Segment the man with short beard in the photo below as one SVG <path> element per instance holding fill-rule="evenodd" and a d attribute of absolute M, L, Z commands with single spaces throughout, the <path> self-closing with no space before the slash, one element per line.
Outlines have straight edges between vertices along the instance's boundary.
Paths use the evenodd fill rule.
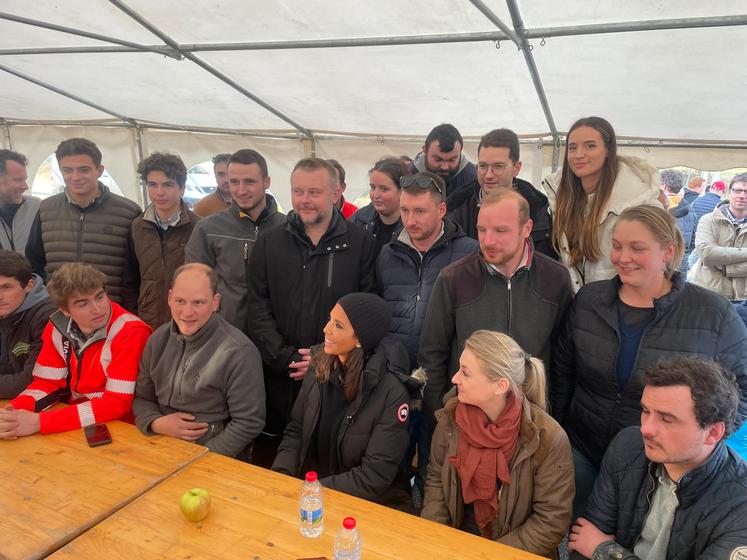
<path fill-rule="evenodd" d="M 0 248 L 24 254 L 29 235 L 33 224 L 38 213 L 41 201 L 37 198 L 25 194 L 29 187 L 27 181 L 28 177 L 26 168 L 28 161 L 24 155 L 7 149 L 0 149 Z"/>
<path fill-rule="evenodd" d="M 218 154 L 211 159 L 214 167 L 214 174 L 217 186 L 216 191 L 204 197 L 195 204 L 193 210 L 196 215 L 202 217 L 206 217 L 214 213 L 222 211 L 231 206 L 232 199 L 228 174 L 228 164 L 232 154 Z"/>
<path fill-rule="evenodd" d="M 442 397 L 451 386 L 450 377 L 458 368 L 458 358 L 463 349 L 465 340 L 476 330 L 485 329 L 503 332 L 515 339 L 527 353 L 549 364 L 552 348 L 572 297 L 568 271 L 562 264 L 534 250 L 529 240 L 533 225 L 529 215 L 529 206 L 525 198 L 514 190 L 500 189 L 490 193 L 484 198 L 479 212 L 477 224 L 480 252 L 463 258 L 444 268 L 436 281 L 422 329 L 418 360 L 429 376 L 424 395 L 423 414 L 432 431 L 435 411 L 442 407 Z"/>
<path fill-rule="evenodd" d="M 464 144 L 463 138 L 457 129 L 452 124 L 441 124 L 432 129 L 426 139 L 421 152 L 416 157 L 412 164 L 413 172 L 429 171 L 440 176 L 446 184 L 446 193 L 447 197 L 473 183 L 476 179 L 476 166 L 470 162 L 462 152 Z"/>
<path fill-rule="evenodd" d="M 281 436 L 310 361 L 311 346 L 323 342 L 323 329 L 330 311 L 340 297 L 349 293 L 374 291 L 375 244 L 373 239 L 361 228 L 346 221 L 334 204 L 339 192 L 336 169 L 324 159 L 310 158 L 298 161 L 291 175 L 291 199 L 293 210 L 289 212 L 286 226 L 276 229 L 259 238 L 250 260 L 249 297 L 249 335 L 260 351 L 263 360 L 268 403 L 266 433 Z"/>
<path fill-rule="evenodd" d="M 248 284 L 252 271 L 249 261 L 257 239 L 273 228 L 282 226 L 285 222 L 285 216 L 279 213 L 275 199 L 265 192 L 270 188 L 270 179 L 265 158 L 255 150 L 245 149 L 232 154 L 228 166 L 229 183 L 232 199 L 231 207 L 227 210 L 212 214 L 197 223 L 185 248 L 185 263 L 200 262 L 214 269 L 218 276 L 218 290 L 221 295 L 220 314 L 230 323 L 248 335 Z"/>

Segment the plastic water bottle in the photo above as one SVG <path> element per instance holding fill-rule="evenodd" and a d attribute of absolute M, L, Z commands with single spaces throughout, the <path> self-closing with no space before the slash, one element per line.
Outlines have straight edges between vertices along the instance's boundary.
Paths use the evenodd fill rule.
<path fill-rule="evenodd" d="M 316 472 L 312 471 L 306 473 L 304 484 L 301 489 L 300 498 L 300 521 L 299 526 L 301 534 L 307 537 L 314 538 L 322 534 L 324 527 L 322 488 L 318 480 Z"/>
<path fill-rule="evenodd" d="M 336 536 L 334 543 L 334 560 L 360 560 L 361 556 L 361 540 L 356 525 L 356 520 L 352 517 L 346 517 L 343 521 L 343 526 Z"/>

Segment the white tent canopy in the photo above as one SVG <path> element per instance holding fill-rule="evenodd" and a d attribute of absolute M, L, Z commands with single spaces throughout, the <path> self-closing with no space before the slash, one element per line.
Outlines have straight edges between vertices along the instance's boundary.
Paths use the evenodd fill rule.
<path fill-rule="evenodd" d="M 660 167 L 682 165 L 715 170 L 747 165 L 744 56 L 747 19 L 744 0 L 589 2 L 541 0 L 425 0 L 364 2 L 357 0 L 256 1 L 240 0 L 64 0 L 3 0 L 0 15 L 0 73 L 2 144 L 27 154 L 33 171 L 65 137 L 89 137 L 101 147 L 106 167 L 128 196 L 143 201 L 134 170 L 140 158 L 155 150 L 180 153 L 189 167 L 220 153 L 251 146 L 267 156 L 274 192 L 287 209 L 289 172 L 296 160 L 311 153 L 337 159 L 347 168 L 352 199 L 366 189 L 368 167 L 382 155 L 417 154 L 425 134 L 436 124 L 450 121 L 465 135 L 467 154 L 474 160 L 477 138 L 494 127 L 511 127 L 524 139 L 522 176 L 536 183 L 552 166 L 553 146 L 576 118 L 597 113 L 612 122 L 627 153 L 638 154 Z"/>

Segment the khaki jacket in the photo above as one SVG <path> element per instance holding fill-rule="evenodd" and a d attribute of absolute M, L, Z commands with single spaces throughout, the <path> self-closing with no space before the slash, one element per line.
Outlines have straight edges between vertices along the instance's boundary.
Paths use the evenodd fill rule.
<path fill-rule="evenodd" d="M 658 170 L 639 158 L 631 157 L 619 157 L 618 174 L 599 225 L 599 242 L 603 256 L 597 261 L 587 261 L 572 267 L 569 262 L 569 252 L 565 235 L 561 239 L 560 254 L 562 262 L 568 267 L 571 276 L 573 292 L 577 292 L 584 284 L 594 281 L 610 279 L 616 275 L 616 271 L 609 258 L 611 247 L 612 233 L 618 217 L 624 210 L 635 205 L 646 204 L 662 206 L 658 199 L 660 190 Z M 558 170 L 555 174 L 549 176 L 542 181 L 542 189 L 548 200 L 551 215 L 555 214 L 557 192 L 560 185 L 562 170 Z"/>
<path fill-rule="evenodd" d="M 723 203 L 711 213 L 703 216 L 698 223 L 695 243 L 699 258 L 688 276 L 689 281 L 716 292 L 731 300 L 747 300 L 747 224 L 735 227 L 724 213 L 728 207 L 728 203 Z"/>
<path fill-rule="evenodd" d="M 493 532 L 498 542 L 540 555 L 556 558 L 556 548 L 570 527 L 572 505 L 575 489 L 572 453 L 566 434 L 553 418 L 536 406 L 524 399 L 518 446 L 509 466 L 511 482 L 501 487 L 497 517 L 493 524 Z M 462 525 L 464 508 L 460 481 L 457 472 L 447 459 L 457 454 L 459 429 L 454 418 L 457 399 L 453 398 L 436 415 L 438 423 L 433 437 L 427 475 L 422 517 L 458 528 Z"/>

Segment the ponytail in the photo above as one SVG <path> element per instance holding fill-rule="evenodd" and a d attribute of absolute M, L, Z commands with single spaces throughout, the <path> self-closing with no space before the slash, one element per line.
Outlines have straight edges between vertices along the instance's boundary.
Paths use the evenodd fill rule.
<path fill-rule="evenodd" d="M 544 366 L 541 360 L 535 357 L 526 356 L 525 361 L 525 380 L 522 388 L 525 395 L 528 400 L 545 411 L 547 411 L 546 386 L 546 379 Z"/>

